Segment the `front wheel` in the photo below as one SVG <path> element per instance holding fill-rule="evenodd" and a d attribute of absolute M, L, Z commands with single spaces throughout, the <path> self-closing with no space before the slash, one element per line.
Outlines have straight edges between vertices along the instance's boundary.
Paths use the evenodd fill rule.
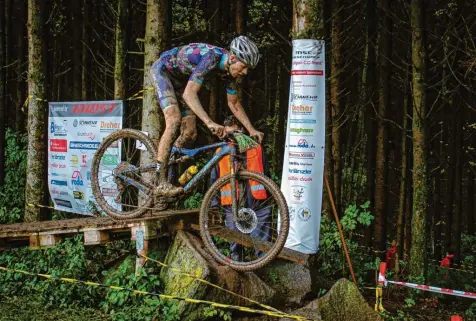
<path fill-rule="evenodd" d="M 245 170 L 240 170 L 235 174 L 237 214 L 236 220 L 233 219 L 231 208 L 231 188 L 230 181 L 234 175 L 230 174 L 217 180 L 206 193 L 200 209 L 200 225 L 201 237 L 205 246 L 215 259 L 222 264 L 230 266 L 236 270 L 245 271 L 255 270 L 264 266 L 276 257 L 282 249 L 288 236 L 289 226 L 288 208 L 285 199 L 278 186 L 270 179 L 261 174 Z"/>

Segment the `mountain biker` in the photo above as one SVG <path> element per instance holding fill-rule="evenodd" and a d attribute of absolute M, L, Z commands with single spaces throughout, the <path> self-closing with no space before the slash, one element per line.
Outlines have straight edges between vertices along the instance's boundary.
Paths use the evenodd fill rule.
<path fill-rule="evenodd" d="M 252 137 L 255 137 L 260 144 L 264 135 L 253 127 L 239 101 L 236 89 L 236 80 L 246 75 L 249 68 L 254 68 L 259 60 L 259 52 L 255 43 L 245 36 L 239 36 L 231 42 L 229 51 L 219 47 L 203 43 L 193 43 L 163 52 L 160 57 L 153 65 L 150 72 L 160 106 L 164 112 L 166 125 L 165 131 L 159 142 L 157 157 L 157 171 L 159 182 L 156 193 L 159 196 L 175 196 L 183 193 L 183 188 L 174 186 L 167 181 L 166 172 L 167 161 L 173 142 L 180 149 L 186 141 L 194 141 L 196 137 L 196 115 L 201 119 L 214 135 L 223 138 L 225 134 L 224 127 L 212 121 L 202 106 L 198 97 L 198 93 L 205 78 L 214 73 L 218 74 L 227 81 L 227 98 L 228 106 L 235 116 L 244 126 Z M 175 92 L 182 93 L 183 89 L 181 109 Z"/>

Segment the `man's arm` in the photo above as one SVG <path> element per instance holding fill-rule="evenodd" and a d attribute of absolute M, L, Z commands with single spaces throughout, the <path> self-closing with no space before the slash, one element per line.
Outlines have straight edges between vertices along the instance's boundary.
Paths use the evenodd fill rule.
<path fill-rule="evenodd" d="M 188 82 L 183 94 L 183 98 L 185 102 L 188 106 L 207 126 L 211 123 L 213 123 L 211 119 L 206 112 L 202 106 L 200 101 L 198 97 L 198 92 L 202 86 L 198 83 L 193 81 L 188 81 Z"/>
<path fill-rule="evenodd" d="M 235 116 L 246 129 L 247 129 L 251 136 L 256 136 L 258 139 L 259 144 L 263 140 L 264 134 L 256 130 L 250 121 L 240 102 L 239 103 L 238 95 L 234 94 L 227 93 L 227 99 L 228 105 L 230 109 Z"/>

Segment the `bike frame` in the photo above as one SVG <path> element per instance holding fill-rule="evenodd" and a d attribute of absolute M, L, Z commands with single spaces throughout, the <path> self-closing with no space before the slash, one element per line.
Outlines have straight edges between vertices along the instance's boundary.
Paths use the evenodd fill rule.
<path fill-rule="evenodd" d="M 232 174 L 231 182 L 231 191 L 232 195 L 236 195 L 236 183 L 234 175 L 235 173 L 235 159 L 236 149 L 232 144 L 225 142 L 218 143 L 205 146 L 194 149 L 181 149 L 174 147 L 172 148 L 171 155 L 175 153 L 188 156 L 193 157 L 203 151 L 221 147 L 220 151 L 213 156 L 205 165 L 184 187 L 184 192 L 186 193 L 196 185 L 208 172 L 208 171 L 220 161 L 223 156 L 230 155 L 230 174 Z M 133 185 L 145 193 L 148 188 L 124 175 L 124 174 L 134 172 L 151 172 L 156 170 L 156 164 L 152 164 L 143 167 L 130 169 L 124 171 L 123 174 L 119 174 L 118 176 L 129 184 Z M 236 209 L 237 211 L 236 198 L 232 196 L 232 210 L 233 220 L 236 221 L 237 217 Z"/>

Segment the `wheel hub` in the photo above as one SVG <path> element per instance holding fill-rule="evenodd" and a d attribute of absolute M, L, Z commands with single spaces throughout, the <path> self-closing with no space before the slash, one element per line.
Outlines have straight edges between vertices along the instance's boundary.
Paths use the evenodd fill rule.
<path fill-rule="evenodd" d="M 249 234 L 256 228 L 258 223 L 258 219 L 256 213 L 252 209 L 248 208 L 243 208 L 238 211 L 238 219 L 236 223 L 235 224 L 238 230 L 243 233 L 245 234 Z"/>

